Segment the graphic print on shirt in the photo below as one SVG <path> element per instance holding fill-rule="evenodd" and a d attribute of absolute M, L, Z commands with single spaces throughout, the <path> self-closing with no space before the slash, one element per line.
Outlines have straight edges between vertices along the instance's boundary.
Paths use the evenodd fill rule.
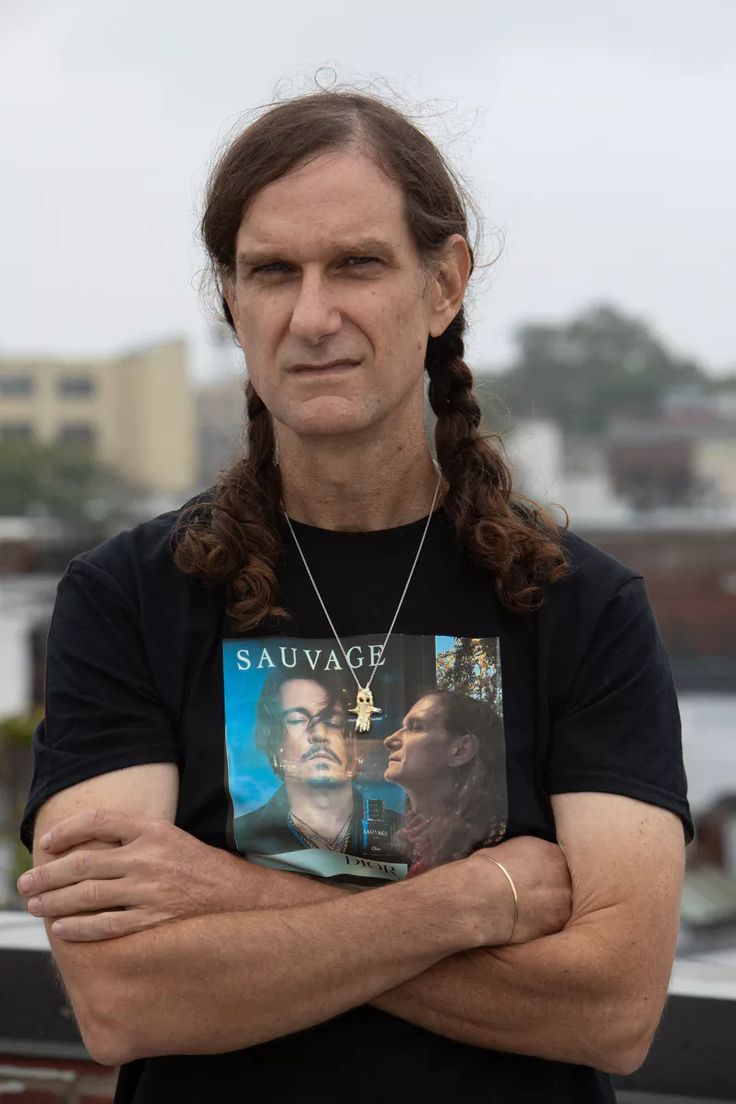
<path fill-rule="evenodd" d="M 376 709 L 367 732 L 360 731 L 355 706 L 359 687 L 334 640 L 278 637 L 223 640 L 223 658 L 228 786 L 232 812 L 231 837 L 237 850 L 261 865 L 366 885 L 400 880 L 503 839 L 507 823 L 506 763 L 499 640 L 434 636 L 394 636 L 390 639 L 370 685 Z M 346 657 L 363 688 L 371 677 L 383 641 L 378 636 L 344 639 Z"/>

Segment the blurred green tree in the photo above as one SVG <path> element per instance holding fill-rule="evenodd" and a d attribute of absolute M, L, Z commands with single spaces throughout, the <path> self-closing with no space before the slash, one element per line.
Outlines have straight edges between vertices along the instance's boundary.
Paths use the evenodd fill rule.
<path fill-rule="evenodd" d="M 560 424 L 567 433 L 598 434 L 613 416 L 644 418 L 655 417 L 662 397 L 671 389 L 693 384 L 708 392 L 715 384 L 696 361 L 673 354 L 644 321 L 608 304 L 593 306 L 561 324 L 525 323 L 516 332 L 517 354 L 508 371 L 480 379 L 479 392 L 488 428 L 504 430 L 510 412 L 513 418 L 546 417 Z"/>
<path fill-rule="evenodd" d="M 78 526 L 113 518 L 125 510 L 135 492 L 112 470 L 96 461 L 89 448 L 75 443 L 59 443 L 47 444 L 23 440 L 0 440 L 0 516 L 48 516 Z"/>

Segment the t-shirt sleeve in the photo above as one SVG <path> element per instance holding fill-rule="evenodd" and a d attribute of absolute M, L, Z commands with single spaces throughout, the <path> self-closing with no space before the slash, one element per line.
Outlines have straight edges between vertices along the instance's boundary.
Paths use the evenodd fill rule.
<path fill-rule="evenodd" d="M 642 578 L 635 576 L 622 585 L 605 606 L 573 682 L 567 701 L 552 719 L 552 738 L 545 783 L 548 793 L 590 791 L 616 793 L 667 808 L 681 817 L 687 843 L 693 838 L 693 826 L 687 799 L 687 786 L 683 762 L 679 709 L 668 660 Z"/>
<path fill-rule="evenodd" d="M 134 765 L 178 761 L 174 719 L 158 694 L 147 658 L 140 618 L 134 601 L 111 574 L 96 565 L 83 560 L 73 560 L 59 585 L 48 637 L 44 720 L 37 727 L 33 740 L 34 769 L 20 830 L 21 839 L 28 849 L 32 849 L 33 823 L 38 808 L 54 793 L 95 776 Z"/>

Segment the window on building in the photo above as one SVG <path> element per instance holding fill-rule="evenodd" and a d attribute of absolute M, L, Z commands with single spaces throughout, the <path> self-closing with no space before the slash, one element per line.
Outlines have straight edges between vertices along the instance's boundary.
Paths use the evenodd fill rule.
<path fill-rule="evenodd" d="M 0 397 L 6 398 L 23 397 L 31 396 L 34 390 L 35 380 L 31 375 L 25 374 L 16 374 L 12 375 L 0 375 Z"/>
<path fill-rule="evenodd" d="M 95 391 L 95 382 L 91 377 L 85 376 L 65 376 L 59 378 L 57 385 L 59 395 L 64 398 L 84 398 L 91 397 Z"/>
<path fill-rule="evenodd" d="M 0 440 L 5 441 L 11 440 L 22 441 L 29 441 L 33 439 L 33 428 L 30 423 L 15 422 L 13 423 L 0 423 Z"/>
<path fill-rule="evenodd" d="M 95 431 L 94 427 L 86 423 L 67 423 L 60 428 L 58 439 L 61 443 L 86 445 L 92 447 L 95 442 Z"/>

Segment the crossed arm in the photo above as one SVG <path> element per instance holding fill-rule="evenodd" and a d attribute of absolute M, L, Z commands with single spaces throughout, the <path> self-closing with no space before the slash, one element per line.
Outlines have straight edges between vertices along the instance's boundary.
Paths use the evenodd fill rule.
<path fill-rule="evenodd" d="M 666 811 L 614 795 L 572 794 L 552 798 L 558 837 L 569 863 L 573 890 L 572 914 L 561 932 L 502 947 L 509 928 L 508 886 L 498 870 L 474 856 L 402 884 L 355 894 L 301 877 L 262 869 L 169 827 L 186 853 L 178 882 L 201 897 L 192 915 L 118 938 L 84 943 L 70 942 L 47 927 L 53 950 L 91 1054 L 108 1065 L 155 1054 L 216 1053 L 254 1044 L 314 1024 L 365 1002 L 442 1035 L 480 1046 L 589 1065 L 611 1072 L 630 1073 L 645 1058 L 664 1003 L 674 951 L 683 862 L 683 835 L 679 821 Z M 160 764 L 113 773 L 58 794 L 44 805 L 36 819 L 36 866 L 58 857 L 40 845 L 44 833 L 77 811 L 101 806 L 171 822 L 176 809 L 176 769 Z M 521 882 L 526 866 L 516 840 L 494 849 Z M 521 900 L 522 911 L 536 889 L 529 881 Z"/>

